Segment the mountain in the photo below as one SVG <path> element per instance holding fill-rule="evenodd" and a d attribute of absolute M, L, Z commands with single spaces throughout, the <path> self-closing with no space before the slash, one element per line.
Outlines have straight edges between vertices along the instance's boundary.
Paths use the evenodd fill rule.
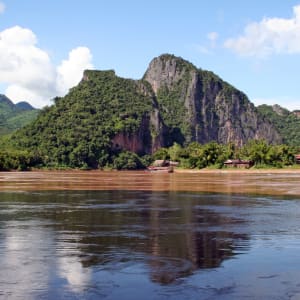
<path fill-rule="evenodd" d="M 250 139 L 263 139 L 273 143 L 281 142 L 281 138 L 269 120 L 262 116 L 244 94 L 225 82 L 213 73 L 199 69 L 181 58 L 170 55 L 162 55 L 152 60 L 145 74 L 141 80 L 124 79 L 117 76 L 114 71 L 96 71 L 86 70 L 80 83 L 69 91 L 65 97 L 58 97 L 54 99 L 54 105 L 43 110 L 34 122 L 14 134 L 13 141 L 17 147 L 33 149 L 46 158 L 46 164 L 65 165 L 73 167 L 97 167 L 112 163 L 122 150 L 127 150 L 141 155 L 152 153 L 162 147 L 170 146 L 175 142 L 182 144 L 187 144 L 193 141 L 205 143 L 213 140 L 220 143 L 233 143 L 237 145 L 242 145 Z"/>
<path fill-rule="evenodd" d="M 15 105 L 9 98 L 4 95 L 0 95 L 0 135 L 9 133 L 26 125 L 36 118 L 39 110 L 33 108 L 29 103 L 25 102 L 21 102 Z"/>
<path fill-rule="evenodd" d="M 35 108 L 30 104 L 27 102 L 23 101 L 18 103 L 17 102 L 16 107 L 22 110 L 30 111 L 31 110 L 35 110 Z"/>
<path fill-rule="evenodd" d="M 271 122 L 278 131 L 282 137 L 284 143 L 288 145 L 295 146 L 300 146 L 300 122 L 299 111 L 295 111 L 291 112 L 288 110 L 278 105 L 272 105 L 274 106 L 266 105 L 261 105 L 257 107 L 257 108 L 261 115 L 262 115 Z"/>
<path fill-rule="evenodd" d="M 113 156 L 117 155 L 122 148 L 140 154 L 151 153 L 161 147 L 167 146 L 167 129 L 161 118 L 157 103 L 150 85 L 146 81 L 126 79 L 116 76 L 114 71 L 94 71 L 86 70 L 82 80 L 76 87 L 71 89 L 65 97 L 54 99 L 54 105 L 43 110 L 34 122 L 14 135 L 14 139 L 19 147 L 28 147 L 32 149 L 36 149 L 50 160 L 46 163 L 78 167 L 82 167 L 86 164 L 90 167 L 104 166 L 113 161 Z"/>
<path fill-rule="evenodd" d="M 215 74 L 211 72 L 198 69 L 190 63 L 180 58 L 166 54 L 158 57 L 152 60 L 149 67 L 144 76 L 144 80 L 148 81 L 151 85 L 157 99 L 164 120 L 167 126 L 171 128 L 174 133 L 173 139 L 177 139 L 179 143 L 195 141 L 202 143 L 206 143 L 213 140 L 220 143 L 233 143 L 237 145 L 243 145 L 248 139 L 264 139 L 269 142 L 274 143 L 279 143 L 281 139 L 278 133 L 271 123 L 262 116 L 248 99 L 246 95 L 229 84 L 225 82 Z"/>

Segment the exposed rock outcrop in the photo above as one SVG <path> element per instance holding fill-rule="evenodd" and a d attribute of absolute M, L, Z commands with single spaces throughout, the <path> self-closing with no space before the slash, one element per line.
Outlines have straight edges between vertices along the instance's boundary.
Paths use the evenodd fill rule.
<path fill-rule="evenodd" d="M 165 137 L 167 134 L 167 129 L 161 119 L 158 109 L 154 108 L 149 115 L 144 115 L 138 129 L 133 133 L 129 133 L 125 131 L 118 132 L 112 139 L 112 146 L 113 150 L 125 150 L 133 152 L 140 154 L 148 154 L 154 152 L 160 148 L 165 146 L 169 146 L 168 141 Z"/>
<path fill-rule="evenodd" d="M 144 80 L 148 81 L 151 85 L 156 96 L 166 125 L 170 127 L 173 134 L 172 138 L 177 141 L 187 143 L 193 141 L 205 143 L 213 140 L 222 143 L 232 142 L 238 145 L 243 145 L 248 139 L 264 139 L 269 142 L 276 143 L 281 142 L 281 138 L 276 130 L 271 123 L 263 118 L 258 112 L 252 103 L 248 100 L 247 96 L 227 83 L 211 72 L 201 70 L 183 59 L 167 54 L 158 57 L 152 60 L 144 76 Z"/>
<path fill-rule="evenodd" d="M 299 118 L 300 118 L 300 110 L 294 110 L 292 113 Z"/>

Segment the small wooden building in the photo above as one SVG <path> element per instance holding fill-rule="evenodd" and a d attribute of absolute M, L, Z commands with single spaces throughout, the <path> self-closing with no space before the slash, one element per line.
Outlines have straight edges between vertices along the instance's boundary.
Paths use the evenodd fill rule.
<path fill-rule="evenodd" d="M 300 154 L 296 154 L 298 155 L 295 155 L 295 159 L 297 164 L 300 164 Z"/>
<path fill-rule="evenodd" d="M 224 162 L 225 167 L 238 168 L 243 168 L 247 169 L 252 167 L 254 164 L 254 162 L 250 160 L 231 159 L 228 160 Z"/>

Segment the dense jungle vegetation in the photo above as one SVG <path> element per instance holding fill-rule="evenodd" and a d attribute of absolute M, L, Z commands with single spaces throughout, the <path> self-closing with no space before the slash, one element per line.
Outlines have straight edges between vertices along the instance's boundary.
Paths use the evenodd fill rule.
<path fill-rule="evenodd" d="M 142 169 L 148 167 L 155 159 L 165 159 L 179 162 L 180 168 L 195 169 L 200 169 L 209 167 L 214 168 L 224 168 L 224 162 L 228 159 L 233 159 L 252 160 L 255 164 L 254 168 L 280 168 L 295 165 L 295 155 L 299 149 L 286 145 L 271 145 L 262 140 L 251 140 L 245 146 L 238 148 L 232 144 L 227 145 L 223 145 L 212 142 L 202 145 L 194 141 L 185 148 L 176 143 L 168 148 L 161 148 L 152 155 L 139 156 L 135 153 L 124 151 L 105 153 L 104 157 L 99 159 L 99 165 L 89 165 L 85 155 L 76 157 L 77 166 L 60 163 L 53 164 L 53 160 L 49 159 L 48 155 L 44 155 L 33 150 L 20 150 L 5 148 L 7 149 L 0 148 L 0 170 L 28 170 L 32 168 L 53 168 L 57 169 L 76 168 L 84 169 L 95 168 L 104 168 L 121 170 Z M 69 160 L 72 161 L 73 155 L 71 151 Z M 107 163 L 103 164 L 104 160 Z"/>
<path fill-rule="evenodd" d="M 285 144 L 295 146 L 300 146 L 300 117 L 289 111 L 277 105 L 272 106 L 266 105 L 258 105 L 258 111 L 268 119 L 269 119 L 278 131 L 282 137 Z"/>
<path fill-rule="evenodd" d="M 132 153 L 120 153 L 120 150 L 113 151 L 111 147 L 111 138 L 119 132 L 133 133 L 139 128 L 143 117 L 149 115 L 153 108 L 151 94 L 147 94 L 147 87 L 142 82 L 119 78 L 111 71 L 92 71 L 92 77 L 90 72 L 85 72 L 85 79 L 77 86 L 71 89 L 67 96 L 54 99 L 54 105 L 43 109 L 36 120 L 10 136 L 2 139 L 0 169 L 29 168 L 35 166 L 51 168 L 97 168 L 110 167 L 123 168 L 122 160 L 126 158 L 129 162 L 127 168 L 136 168 L 141 166 L 137 155 Z"/>

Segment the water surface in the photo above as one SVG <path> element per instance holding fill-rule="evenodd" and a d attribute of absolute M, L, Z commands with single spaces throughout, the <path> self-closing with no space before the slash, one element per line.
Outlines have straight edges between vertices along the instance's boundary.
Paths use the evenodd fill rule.
<path fill-rule="evenodd" d="M 40 190 L 115 190 L 168 191 L 195 191 L 219 193 L 236 194 L 287 195 L 295 195 L 300 196 L 300 170 L 287 170 L 253 171 L 249 170 L 236 172 L 224 170 L 216 171 L 211 172 L 193 173 L 160 173 L 141 171 L 137 172 L 131 171 L 110 171 L 78 171 L 10 172 L 0 172 L 0 191 L 19 190 L 25 191 Z"/>
<path fill-rule="evenodd" d="M 13 190 L 11 183 L 1 183 L 7 190 L 0 193 L 0 298 L 7 299 L 300 299 L 300 202 L 297 196 L 277 196 L 234 193 L 212 193 L 177 191 L 137 190 L 51 190 L 29 191 Z M 78 186 L 89 185 L 78 181 Z M 160 181 L 158 185 L 171 184 Z"/>

